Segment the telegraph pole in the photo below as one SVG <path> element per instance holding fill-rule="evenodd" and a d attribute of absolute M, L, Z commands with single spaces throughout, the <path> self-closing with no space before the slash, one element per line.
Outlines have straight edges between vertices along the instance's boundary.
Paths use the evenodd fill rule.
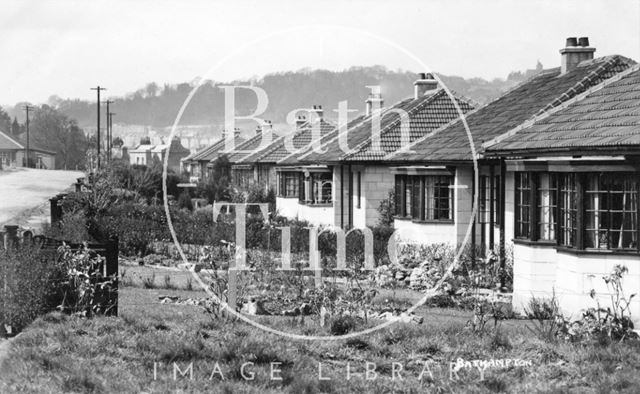
<path fill-rule="evenodd" d="M 111 158 L 111 145 L 110 147 L 111 136 L 110 113 L 109 108 L 110 104 L 114 103 L 115 102 L 107 99 L 105 102 L 106 106 L 106 118 L 107 126 L 106 131 L 107 135 L 106 136 L 107 138 L 106 143 L 107 155 L 107 159 L 110 160 Z"/>
<path fill-rule="evenodd" d="M 26 114 L 26 167 L 30 169 L 29 157 L 30 159 L 30 145 L 29 124 L 29 112 L 35 107 L 33 107 L 29 105 L 26 105 L 22 108 L 25 110 Z"/>
<path fill-rule="evenodd" d="M 108 113 L 109 134 L 108 140 L 109 148 L 109 159 L 111 159 L 112 152 L 113 134 L 113 116 L 117 113 L 111 112 Z"/>
<path fill-rule="evenodd" d="M 102 90 L 106 90 L 106 88 L 103 88 L 98 85 L 96 88 L 92 88 L 89 90 L 96 90 L 97 92 L 97 167 L 99 170 L 100 166 L 100 147 L 101 143 L 100 136 L 100 103 L 101 105 L 100 98 L 100 93 Z"/>

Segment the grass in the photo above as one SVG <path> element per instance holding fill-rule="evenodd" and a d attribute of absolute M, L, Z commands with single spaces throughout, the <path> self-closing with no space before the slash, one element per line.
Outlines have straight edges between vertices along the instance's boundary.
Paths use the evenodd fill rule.
<path fill-rule="evenodd" d="M 231 393 L 400 392 L 633 392 L 640 384 L 640 347 L 637 343 L 613 344 L 605 347 L 594 344 L 547 343 L 530 334 L 525 321 L 505 321 L 500 328 L 483 335 L 474 334 L 464 327 L 471 313 L 452 309 L 420 308 L 418 312 L 426 318 L 423 325 L 400 324 L 354 339 L 329 342 L 294 341 L 264 332 L 243 322 L 213 320 L 198 307 L 157 303 L 159 293 L 185 297 L 203 297 L 202 291 L 189 291 L 180 282 L 177 289 L 145 289 L 141 286 L 123 287 L 120 292 L 120 317 L 102 317 L 89 320 L 53 313 L 40 318 L 12 343 L 8 357 L 0 365 L 0 392 L 227 392 Z M 532 366 L 485 370 L 482 381 L 478 369 L 461 369 L 454 380 L 450 379 L 449 363 L 459 358 L 467 360 L 514 359 L 531 360 Z M 331 327 L 319 327 L 313 318 L 257 317 L 260 322 L 287 332 L 327 335 Z M 173 380 L 173 363 L 183 372 L 193 362 L 193 380 L 179 375 Z M 367 363 L 375 363 L 376 378 L 368 381 L 366 374 Z M 245 375 L 255 374 L 253 380 L 242 379 L 241 365 L 250 362 Z M 400 294 L 400 304 L 412 299 L 410 293 Z M 271 368 L 281 371 L 274 373 L 283 380 L 270 380 Z M 318 379 L 318 364 L 329 381 Z M 347 364 L 352 375 L 347 379 Z M 398 364 L 403 367 L 398 378 Z"/>

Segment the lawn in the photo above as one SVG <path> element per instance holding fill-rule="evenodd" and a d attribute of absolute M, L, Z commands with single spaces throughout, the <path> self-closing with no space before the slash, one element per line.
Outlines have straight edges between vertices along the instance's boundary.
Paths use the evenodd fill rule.
<path fill-rule="evenodd" d="M 640 346 L 636 343 L 600 345 L 541 341 L 527 328 L 534 323 L 522 320 L 509 320 L 483 334 L 474 333 L 464 326 L 473 314 L 459 310 L 440 308 L 420 308 L 417 313 L 424 317 L 424 324 L 395 324 L 389 328 L 354 339 L 335 341 L 295 341 L 264 332 L 244 322 L 214 319 L 199 306 L 161 304 L 158 297 L 162 295 L 176 295 L 182 298 L 201 298 L 206 294 L 201 291 L 188 289 L 186 277 L 172 279 L 172 285 L 164 287 L 164 271 L 141 267 L 128 267 L 128 275 L 137 278 L 120 290 L 119 317 L 79 318 L 53 313 L 41 317 L 12 342 L 8 355 L 0 366 L 0 392 L 257 392 L 261 393 L 372 392 L 635 392 L 640 385 Z M 321 335 L 328 335 L 328 328 L 319 326 L 315 318 L 262 316 L 254 318 L 263 323 L 287 332 Z M 519 366 L 490 366 L 483 370 L 473 366 L 452 372 L 450 363 L 458 361 L 522 359 Z M 155 288 L 145 288 L 140 278 L 155 273 Z M 396 298 L 411 299 L 410 293 L 395 293 Z M 387 292 L 382 298 L 394 296 Z"/>

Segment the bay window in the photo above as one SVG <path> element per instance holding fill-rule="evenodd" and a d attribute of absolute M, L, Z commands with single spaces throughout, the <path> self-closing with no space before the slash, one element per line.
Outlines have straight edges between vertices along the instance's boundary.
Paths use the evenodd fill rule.
<path fill-rule="evenodd" d="M 396 175 L 395 182 L 396 199 L 395 203 L 396 209 L 396 216 L 408 218 L 421 221 L 453 221 L 453 187 L 454 180 L 453 176 L 439 175 Z"/>
<path fill-rule="evenodd" d="M 638 251 L 638 193 L 639 183 L 637 174 L 620 172 L 585 173 L 515 172 L 515 237 L 532 241 L 552 241 L 560 246 L 577 249 L 616 250 L 627 250 Z"/>

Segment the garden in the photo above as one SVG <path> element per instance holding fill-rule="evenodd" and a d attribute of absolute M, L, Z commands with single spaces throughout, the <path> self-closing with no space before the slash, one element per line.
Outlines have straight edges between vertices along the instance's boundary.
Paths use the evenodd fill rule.
<path fill-rule="evenodd" d="M 603 279 L 615 295 L 609 306 L 596 304 L 575 321 L 562 315 L 554 295 L 543 299 L 533 298 L 521 316 L 513 313 L 509 296 L 513 283 L 511 258 L 501 267 L 494 253 L 466 248 L 456 260 L 456 250 L 448 245 L 397 245 L 397 258 L 388 255 L 387 245 L 394 229 L 385 222 L 367 232 L 349 232 L 341 242 L 339 231 L 321 230 L 317 242 L 310 241 L 308 223 L 279 216 L 274 207 L 274 194 L 263 188 L 235 189 L 222 177 L 187 192 L 179 189 L 180 176 L 171 173 L 166 184 L 173 197 L 168 202 L 173 227 L 188 261 L 183 260 L 172 239 L 164 207 L 157 168 L 142 168 L 118 162 L 89 177 L 82 191 L 68 194 L 62 202 L 63 218 L 46 233 L 52 238 L 67 241 L 53 252 L 25 245 L 0 252 L 0 277 L 5 278 L 0 308 L 5 337 L 19 333 L 3 356 L 0 351 L 0 392 L 131 392 L 395 392 L 532 392 L 627 391 L 639 386 L 639 344 L 627 309 L 632 296 L 620 293 L 626 267 L 620 267 Z M 195 209 L 191 198 L 265 204 L 270 207 L 266 216 L 257 206 L 248 208 L 246 223 L 246 268 L 236 271 L 236 231 L 234 207 L 225 208 L 214 218 L 212 205 Z M 117 240 L 120 257 L 117 277 L 104 276 L 104 259 L 89 248 L 90 243 L 106 239 Z M 259 328 L 244 319 L 284 333 L 301 336 L 327 337 L 322 341 L 295 340 Z M 282 227 L 289 227 L 291 241 L 284 243 Z M 362 335 L 350 335 L 382 325 L 387 327 Z M 117 291 L 117 305 L 107 302 Z M 283 261 L 288 259 L 290 268 L 283 270 Z M 318 267 L 308 263 L 317 258 Z"/>

